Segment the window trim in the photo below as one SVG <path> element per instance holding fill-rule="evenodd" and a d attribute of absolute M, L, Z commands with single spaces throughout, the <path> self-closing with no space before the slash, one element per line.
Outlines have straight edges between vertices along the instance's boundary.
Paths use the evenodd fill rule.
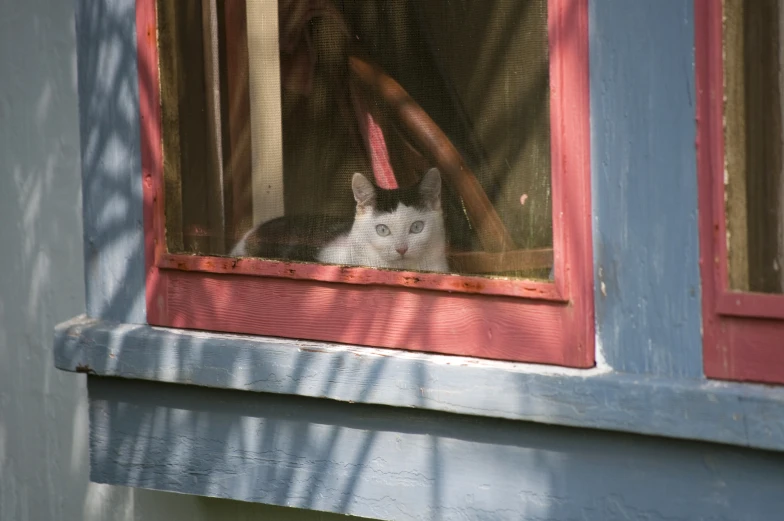
<path fill-rule="evenodd" d="M 143 380 L 174 383 L 163 392 L 202 393 L 236 409 L 244 399 L 267 402 L 284 411 L 292 409 L 287 393 L 318 398 L 317 407 L 329 407 L 334 400 L 347 402 L 346 417 L 363 417 L 369 409 L 353 408 L 358 403 L 379 404 L 370 411 L 374 418 L 394 417 L 397 408 L 419 409 L 426 420 L 434 410 L 469 416 L 464 424 L 472 429 L 487 422 L 485 445 L 493 441 L 498 422 L 484 418 L 504 418 L 524 428 L 544 424 L 568 426 L 581 440 L 598 429 L 640 434 L 642 446 L 659 436 L 784 452 L 784 387 L 710 381 L 702 378 L 700 291 L 697 258 L 696 190 L 693 67 L 682 67 L 694 58 L 693 9 L 678 3 L 593 2 L 591 10 L 592 46 L 592 79 L 595 259 L 598 368 L 575 370 L 331 344 L 170 329 L 145 326 L 142 217 L 137 59 L 133 45 L 126 45 L 110 75 L 101 59 L 117 49 L 117 41 L 133 42 L 135 27 L 126 1 L 99 0 L 98 5 L 80 0 L 76 15 L 81 129 L 87 314 L 57 326 L 53 354 L 56 367 L 85 375 L 92 391 L 115 385 L 113 400 L 90 394 L 90 436 L 119 435 L 132 449 L 160 439 L 161 433 L 177 441 L 187 440 L 189 421 L 158 422 L 158 431 L 116 428 L 146 388 Z M 94 445 L 90 455 L 94 479 L 111 478 L 114 484 L 155 488 L 163 479 L 139 481 L 137 469 L 156 467 L 149 450 L 133 469 L 109 447 Z M 212 473 L 238 461 L 210 460 L 208 444 L 204 478 L 223 485 Z M 667 73 L 654 82 L 639 64 L 641 55 Z M 308 409 L 297 427 L 323 424 L 323 417 Z M 123 214 L 106 215 L 108 197 L 126 202 Z M 210 494 L 202 479 L 196 489 L 187 482 L 178 492 Z M 274 468 L 291 469 L 289 457 L 269 462 Z M 95 137 L 112 136 L 108 142 L 86 147 Z M 262 490 L 251 480 L 248 486 L 220 490 Z M 273 503 L 273 496 L 238 498 Z M 312 476 L 324 480 L 319 458 Z M 310 454 L 295 451 L 292 457 L 313 460 Z M 166 483 L 183 484 L 174 471 Z M 356 458 L 344 458 L 345 468 L 354 468 Z M 380 439 L 365 432 L 359 441 Z M 670 237 L 662 246 L 651 239 Z M 345 504 L 345 497 L 336 497 L 333 504 Z M 667 263 L 654 264 L 657 255 Z M 303 507 L 314 508 L 305 497 Z"/>
<path fill-rule="evenodd" d="M 590 185 L 590 158 L 587 0 L 548 0 L 548 23 L 550 58 L 551 126 L 555 283 L 512 281 L 465 276 L 410 273 L 207 256 L 166 254 L 163 217 L 162 144 L 155 0 L 137 0 L 136 5 L 145 228 L 146 293 L 148 322 L 152 325 L 330 341 L 578 367 L 594 366 L 594 339 Z M 424 328 L 420 320 L 425 309 L 445 326 Z M 396 306 L 395 329 L 387 323 L 385 310 Z M 249 310 L 261 307 L 270 315 L 263 319 Z M 326 313 L 322 310 L 337 298 L 342 303 Z M 304 273 L 310 280 L 295 280 Z"/>
<path fill-rule="evenodd" d="M 722 382 L 672 375 L 623 373 L 606 368 L 544 370 L 541 366 L 413 353 L 391 357 L 389 350 L 347 345 L 304 343 L 294 340 L 185 331 L 96 319 L 81 315 L 60 324 L 55 329 L 54 363 L 59 369 L 104 378 L 156 382 L 274 396 L 291 395 L 358 404 L 379 405 L 390 411 L 396 408 L 444 412 L 468 416 L 595 429 L 733 445 L 784 452 L 784 387 Z M 643 343 L 632 343 L 625 346 L 631 352 Z M 681 350 L 688 345 L 662 346 Z"/>
<path fill-rule="evenodd" d="M 703 358 L 705 375 L 709 378 L 784 384 L 784 311 L 784 296 L 734 291 L 729 288 L 728 262 L 724 208 L 724 158 L 723 101 L 724 87 L 723 64 L 723 24 L 721 3 L 710 0 L 695 0 L 695 59 L 697 94 L 697 123 L 699 216 L 701 259 L 700 266 L 703 289 Z"/>

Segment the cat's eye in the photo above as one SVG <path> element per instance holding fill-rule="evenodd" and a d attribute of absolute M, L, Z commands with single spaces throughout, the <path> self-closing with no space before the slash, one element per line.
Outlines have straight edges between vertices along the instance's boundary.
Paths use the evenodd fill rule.
<path fill-rule="evenodd" d="M 391 232 L 387 226 L 383 224 L 380 224 L 376 226 L 376 230 L 378 235 L 384 237 L 388 236 Z"/>
<path fill-rule="evenodd" d="M 416 221 L 411 225 L 410 229 L 410 233 L 416 234 L 421 233 L 424 227 L 424 222 L 422 221 Z"/>

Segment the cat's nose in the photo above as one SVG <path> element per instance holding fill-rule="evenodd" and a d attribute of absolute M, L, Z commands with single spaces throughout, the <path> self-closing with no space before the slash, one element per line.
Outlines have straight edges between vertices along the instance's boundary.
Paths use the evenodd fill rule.
<path fill-rule="evenodd" d="M 396 251 L 402 256 L 407 252 L 408 248 L 407 246 L 398 246 L 400 247 L 396 247 Z"/>

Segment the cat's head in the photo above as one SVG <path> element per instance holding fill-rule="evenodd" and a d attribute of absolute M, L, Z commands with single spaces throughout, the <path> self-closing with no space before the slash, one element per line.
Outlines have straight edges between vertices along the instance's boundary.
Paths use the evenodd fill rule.
<path fill-rule="evenodd" d="M 410 263 L 417 261 L 435 248 L 444 249 L 445 245 L 443 217 L 441 206 L 441 177 L 438 169 L 432 167 L 414 187 L 387 190 L 376 187 L 360 173 L 353 174 L 352 189 L 357 205 L 355 221 L 352 233 L 360 233 L 367 248 L 374 248 L 376 254 L 390 267 L 402 262 Z"/>

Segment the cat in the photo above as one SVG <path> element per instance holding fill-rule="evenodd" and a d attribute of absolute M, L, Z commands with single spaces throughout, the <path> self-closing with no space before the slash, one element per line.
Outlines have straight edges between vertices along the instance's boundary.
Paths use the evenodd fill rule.
<path fill-rule="evenodd" d="M 280 217 L 266 222 L 250 230 L 231 251 L 231 256 L 250 256 L 319 262 L 327 264 L 352 265 L 418 271 L 449 272 L 446 254 L 446 236 L 441 201 L 441 177 L 438 168 L 430 168 L 417 185 L 408 188 L 386 189 L 378 188 L 360 173 L 355 173 L 351 184 L 356 206 L 354 221 L 318 216 Z"/>

